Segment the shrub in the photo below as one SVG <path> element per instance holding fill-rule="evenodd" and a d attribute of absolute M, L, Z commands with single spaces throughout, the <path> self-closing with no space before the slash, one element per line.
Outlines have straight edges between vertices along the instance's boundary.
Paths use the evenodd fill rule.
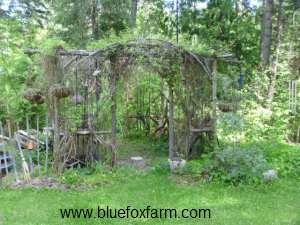
<path fill-rule="evenodd" d="M 163 162 L 156 164 L 153 168 L 153 172 L 159 174 L 166 174 L 170 173 L 170 167 L 168 162 L 166 161 L 164 162 Z"/>
<path fill-rule="evenodd" d="M 236 184 L 239 183 L 254 183 L 262 181 L 262 176 L 263 172 L 270 168 L 262 152 L 254 148 L 248 148 L 244 149 L 237 147 L 228 147 L 221 150 L 218 150 L 213 153 L 211 159 L 208 161 L 203 170 L 203 174 L 205 179 L 214 180 L 219 180 L 223 182 Z"/>
<path fill-rule="evenodd" d="M 300 177 L 300 154 L 299 147 L 296 146 L 294 147 L 285 144 L 281 144 L 275 143 L 277 144 L 266 144 L 268 147 L 265 152 L 266 152 L 266 156 L 268 161 L 271 165 L 278 173 L 281 177 Z"/>
<path fill-rule="evenodd" d="M 62 176 L 60 178 L 61 182 L 67 184 L 80 184 L 83 180 L 82 176 L 80 175 L 79 170 L 75 169 L 68 169 L 70 170 L 66 170 Z"/>

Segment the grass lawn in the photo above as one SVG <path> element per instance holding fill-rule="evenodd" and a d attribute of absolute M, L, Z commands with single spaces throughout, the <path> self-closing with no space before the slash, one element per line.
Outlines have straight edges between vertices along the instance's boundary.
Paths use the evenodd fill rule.
<path fill-rule="evenodd" d="M 300 225 L 300 180 L 295 178 L 282 178 L 269 185 L 241 185 L 237 187 L 214 183 L 204 184 L 189 177 L 171 175 L 159 167 L 145 171 L 138 171 L 124 167 L 111 173 L 101 167 L 87 175 L 87 171 L 83 170 L 75 176 L 70 175 L 65 179 L 81 183 L 93 184 L 95 188 L 86 190 L 70 189 L 0 189 L 0 224 L 38 225 L 43 224 L 51 225 L 72 224 L 172 224 L 200 224 L 233 225 Z M 185 219 L 181 218 L 175 219 L 101 219 L 97 218 L 85 219 L 62 219 L 59 208 L 94 208 L 93 216 L 97 216 L 97 207 L 123 208 L 130 207 L 143 209 L 149 205 L 153 208 L 175 208 L 179 210 L 186 208 L 203 208 L 211 210 L 211 219 Z M 159 162 L 166 161 L 166 155 L 159 152 L 160 147 L 146 146 L 141 142 L 131 146 L 122 146 L 121 159 L 126 159 L 130 155 L 142 155 L 151 162 Z M 285 154 L 294 154 L 299 151 L 298 147 L 274 144 L 269 146 L 267 152 L 281 152 Z M 156 148 L 158 153 L 151 151 Z M 292 155 L 288 158 L 299 157 Z M 279 155 L 275 157 L 280 159 Z"/>
<path fill-rule="evenodd" d="M 177 183 L 166 174 L 161 175 L 154 172 L 140 173 L 135 173 L 123 178 L 118 178 L 111 184 L 85 191 L 77 190 L 23 189 L 11 190 L 13 189 L 2 189 L 0 193 L 0 224 L 18 224 L 22 225 L 37 224 L 48 224 L 52 225 L 57 224 L 197 224 L 246 225 L 300 225 L 300 182 L 295 180 L 281 180 L 271 185 L 261 185 L 257 187 L 249 186 L 234 187 L 217 184 L 197 184 L 189 185 Z M 109 206 L 112 208 L 126 208 L 127 205 L 137 208 L 143 208 L 149 205 L 155 208 L 211 208 L 211 219 L 90 219 L 61 219 L 59 208 L 97 208 L 98 204 L 101 207 Z"/>

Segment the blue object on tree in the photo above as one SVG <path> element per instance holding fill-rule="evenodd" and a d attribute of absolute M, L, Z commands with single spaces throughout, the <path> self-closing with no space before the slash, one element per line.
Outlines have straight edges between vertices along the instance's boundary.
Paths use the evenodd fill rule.
<path fill-rule="evenodd" d="M 243 88 L 244 83 L 245 79 L 245 77 L 243 73 L 240 73 L 239 79 L 238 80 L 239 88 Z"/>

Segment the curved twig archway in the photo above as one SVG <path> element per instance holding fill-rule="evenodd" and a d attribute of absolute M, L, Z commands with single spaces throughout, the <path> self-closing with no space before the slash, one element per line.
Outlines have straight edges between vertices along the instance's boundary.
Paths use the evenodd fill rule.
<path fill-rule="evenodd" d="M 55 61 L 55 66 L 50 70 L 46 70 L 46 80 L 53 81 L 50 85 L 59 85 L 72 86 L 73 94 L 73 106 L 83 102 L 82 122 L 75 132 L 77 137 L 75 148 L 73 143 L 70 151 L 75 152 L 73 158 L 79 158 L 84 161 L 88 161 L 93 157 L 90 149 L 95 143 L 108 144 L 112 149 L 112 164 L 116 164 L 117 126 L 117 84 L 124 77 L 133 73 L 135 67 L 144 67 L 159 75 L 165 82 L 166 86 L 168 107 L 169 158 L 177 157 L 182 152 L 186 157 L 199 135 L 205 133 L 212 137 L 215 131 L 216 109 L 216 60 L 235 62 L 231 55 L 216 57 L 205 56 L 190 51 L 166 41 L 147 39 L 145 40 L 135 40 L 124 43 L 111 44 L 105 48 L 93 51 L 66 51 L 62 49 L 57 50 L 55 56 L 49 56 L 47 62 Z M 107 143 L 96 134 L 107 132 L 98 130 L 96 123 L 98 116 L 98 107 L 91 119 L 88 112 L 98 105 L 104 88 L 109 89 L 111 106 L 111 141 Z M 59 118 L 64 116 L 63 110 L 58 106 L 59 100 L 52 96 L 48 102 L 55 106 L 53 111 L 54 137 L 54 152 L 62 152 L 60 148 L 66 149 L 70 145 L 67 141 L 63 144 L 59 136 L 62 130 Z M 66 161 L 65 157 L 70 152 L 63 152 L 63 156 L 59 155 L 59 161 Z M 63 77 L 52 79 L 58 74 Z M 31 49 L 28 53 L 35 53 Z M 69 142 L 74 139 L 67 138 Z M 108 85 L 102 85 L 107 81 Z M 82 138 L 86 134 L 88 138 Z"/>

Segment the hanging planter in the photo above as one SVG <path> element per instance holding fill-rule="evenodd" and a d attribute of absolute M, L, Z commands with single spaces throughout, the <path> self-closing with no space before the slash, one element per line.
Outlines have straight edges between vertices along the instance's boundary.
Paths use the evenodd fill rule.
<path fill-rule="evenodd" d="M 54 96 L 58 98 L 65 98 L 69 96 L 70 96 L 71 92 L 72 91 L 68 88 L 62 85 L 58 84 L 54 85 L 50 88 L 50 93 Z"/>
<path fill-rule="evenodd" d="M 236 110 L 236 109 L 235 105 L 231 102 L 219 102 L 218 105 L 219 110 L 223 112 L 232 112 Z"/>
<path fill-rule="evenodd" d="M 31 103 L 42 104 L 46 101 L 45 100 L 44 96 L 43 96 L 41 91 L 34 89 L 29 89 L 23 93 L 23 97 L 27 100 L 31 102 Z"/>

